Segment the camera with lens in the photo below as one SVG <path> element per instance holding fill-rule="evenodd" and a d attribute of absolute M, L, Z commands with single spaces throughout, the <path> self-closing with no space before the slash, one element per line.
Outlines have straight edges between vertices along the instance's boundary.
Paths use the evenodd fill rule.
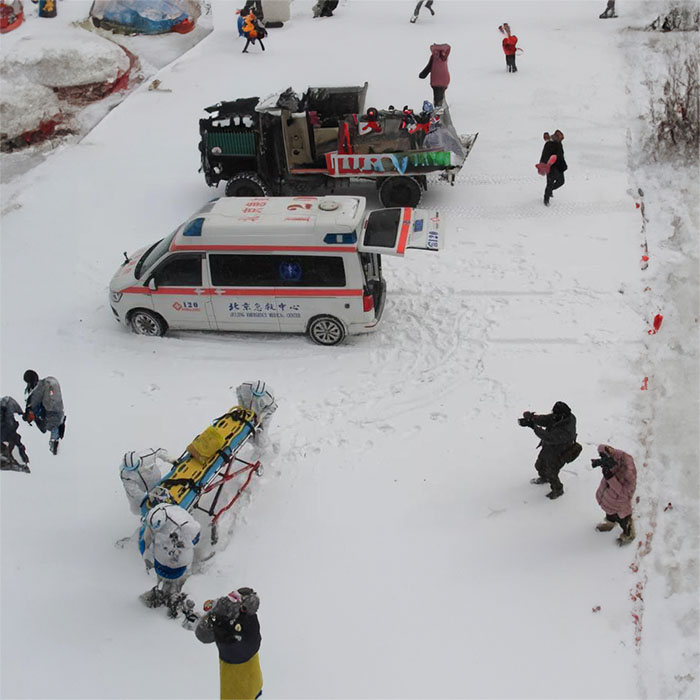
<path fill-rule="evenodd" d="M 612 468 L 614 465 L 614 459 L 610 455 L 606 454 L 602 454 L 599 459 L 591 459 L 591 464 L 592 468 L 596 468 L 600 467 L 605 468 Z"/>

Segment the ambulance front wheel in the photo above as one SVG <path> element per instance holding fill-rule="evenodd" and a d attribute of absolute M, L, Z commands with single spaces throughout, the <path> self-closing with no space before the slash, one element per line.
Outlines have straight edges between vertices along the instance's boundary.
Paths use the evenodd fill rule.
<path fill-rule="evenodd" d="M 310 337 L 315 343 L 326 346 L 331 346 L 339 344 L 344 340 L 346 333 L 345 328 L 341 321 L 331 316 L 319 316 L 311 320 L 308 329 L 308 333 Z"/>
<path fill-rule="evenodd" d="M 422 199 L 423 190 L 419 181 L 415 178 L 408 176 L 391 176 L 383 179 L 378 186 L 378 193 L 380 201 L 383 207 L 391 208 L 394 207 L 417 207 Z"/>
<path fill-rule="evenodd" d="M 132 330 L 137 334 L 149 336 L 163 336 L 167 329 L 167 326 L 164 320 L 158 315 L 150 311 L 144 309 L 140 309 L 132 312 L 129 317 Z"/>

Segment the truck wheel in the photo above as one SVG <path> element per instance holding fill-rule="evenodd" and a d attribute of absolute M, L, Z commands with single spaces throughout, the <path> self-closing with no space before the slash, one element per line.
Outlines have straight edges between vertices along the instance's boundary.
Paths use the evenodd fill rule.
<path fill-rule="evenodd" d="M 270 195 L 269 189 L 258 175 L 252 172 L 243 172 L 233 176 L 227 183 L 225 191 L 226 196 L 237 197 L 261 197 Z"/>
<path fill-rule="evenodd" d="M 147 310 L 139 309 L 130 314 L 129 319 L 132 330 L 137 334 L 149 336 L 162 336 L 166 332 L 167 326 L 164 321 L 159 315 Z"/>
<path fill-rule="evenodd" d="M 408 176 L 392 176 L 384 179 L 379 186 L 379 197 L 381 204 L 385 207 L 417 207 L 421 201 L 422 195 L 422 189 L 420 184 L 415 178 Z"/>
<path fill-rule="evenodd" d="M 318 344 L 328 346 L 336 345 L 344 340 L 346 333 L 343 324 L 337 319 L 331 316 L 320 316 L 313 319 L 310 323 L 308 329 L 308 333 L 311 339 Z"/>

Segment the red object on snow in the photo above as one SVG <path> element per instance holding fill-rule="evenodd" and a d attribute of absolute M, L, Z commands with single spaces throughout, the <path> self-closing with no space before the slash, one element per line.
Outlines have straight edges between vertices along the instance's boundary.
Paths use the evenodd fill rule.
<path fill-rule="evenodd" d="M 0 33 L 7 33 L 18 27 L 24 20 L 23 6 L 19 0 L 15 0 L 14 2 L 0 2 Z"/>
<path fill-rule="evenodd" d="M 550 170 L 552 165 L 557 161 L 557 155 L 552 155 L 546 163 L 537 163 L 535 167 L 540 175 L 544 176 L 548 174 Z"/>
<path fill-rule="evenodd" d="M 648 390 L 648 377 L 644 377 L 640 390 Z"/>
<path fill-rule="evenodd" d="M 517 36 L 513 35 L 507 35 L 502 41 L 502 47 L 505 55 L 512 55 L 516 53 Z"/>
<path fill-rule="evenodd" d="M 188 18 L 176 24 L 171 27 L 170 31 L 182 34 L 188 33 L 194 29 L 195 25 L 193 19 L 188 17 Z"/>
<path fill-rule="evenodd" d="M 648 334 L 652 335 L 657 333 L 659 330 L 663 321 L 663 317 L 660 313 L 654 316 L 653 325 L 653 329 L 648 330 Z"/>

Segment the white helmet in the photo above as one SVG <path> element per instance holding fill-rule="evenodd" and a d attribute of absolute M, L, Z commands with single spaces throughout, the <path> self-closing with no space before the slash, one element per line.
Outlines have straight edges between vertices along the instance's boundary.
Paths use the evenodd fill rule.
<path fill-rule="evenodd" d="M 122 466 L 121 468 L 128 471 L 132 471 L 138 469 L 141 465 L 141 459 L 139 455 L 134 451 L 129 451 L 124 454 L 122 461 Z"/>
<path fill-rule="evenodd" d="M 168 504 L 160 503 L 149 511 L 146 516 L 146 523 L 151 529 L 155 531 L 161 528 L 168 518 L 167 511 Z"/>

